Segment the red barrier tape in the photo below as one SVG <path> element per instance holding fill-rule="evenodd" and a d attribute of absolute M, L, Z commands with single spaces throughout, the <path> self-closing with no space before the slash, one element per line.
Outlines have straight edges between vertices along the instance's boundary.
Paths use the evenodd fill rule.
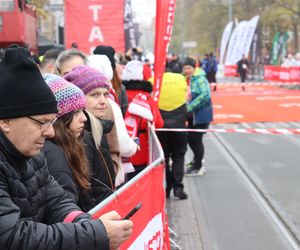
<path fill-rule="evenodd" d="M 211 86 L 243 86 L 241 85 L 250 86 L 282 86 L 289 85 L 287 86 L 296 85 L 300 85 L 300 82 L 243 82 L 245 83 L 237 82 L 227 82 L 225 83 L 210 83 Z"/>
<path fill-rule="evenodd" d="M 296 128 L 284 129 L 268 129 L 270 128 L 265 129 L 259 128 L 239 129 L 188 129 L 170 128 L 159 128 L 161 129 L 156 129 L 156 131 L 178 132 L 208 132 L 227 133 L 236 133 L 255 134 L 269 134 L 288 135 L 299 135 L 300 133 L 300 129 Z"/>

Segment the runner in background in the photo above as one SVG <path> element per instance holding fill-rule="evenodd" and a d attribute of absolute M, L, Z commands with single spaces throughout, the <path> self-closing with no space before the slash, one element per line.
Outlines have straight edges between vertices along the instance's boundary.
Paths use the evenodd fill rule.
<path fill-rule="evenodd" d="M 249 67 L 250 65 L 248 60 L 245 56 L 244 53 L 242 57 L 238 62 L 237 65 L 237 73 L 239 74 L 241 81 L 241 83 L 244 83 L 247 77 L 247 75 L 250 69 Z M 243 91 L 245 90 L 245 86 L 243 84 L 242 87 Z"/>
<path fill-rule="evenodd" d="M 207 80 L 203 75 L 199 75 L 195 74 L 196 61 L 191 58 L 186 58 L 183 63 L 183 71 L 185 75 L 186 80 L 189 86 L 188 98 L 188 102 L 187 107 L 189 114 L 188 127 L 192 129 L 207 129 L 210 123 L 213 119 L 213 110 L 212 106 L 210 88 L 209 84 Z M 203 155 L 204 157 L 204 152 L 203 135 L 206 133 L 200 132 L 188 132 L 188 142 L 194 154 L 194 159 L 191 167 L 186 171 L 186 175 L 189 176 L 203 175 L 205 171 L 202 165 Z"/>

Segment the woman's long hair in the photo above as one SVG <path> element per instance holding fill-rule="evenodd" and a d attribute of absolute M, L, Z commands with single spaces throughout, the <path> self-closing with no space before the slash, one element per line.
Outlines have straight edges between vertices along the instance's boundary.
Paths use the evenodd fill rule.
<path fill-rule="evenodd" d="M 56 121 L 54 125 L 55 135 L 52 139 L 55 143 L 63 149 L 65 155 L 70 167 L 76 182 L 83 191 L 87 191 L 90 187 L 89 176 L 89 169 L 85 151 L 84 144 L 80 142 L 80 140 L 74 136 L 73 132 L 69 128 L 71 123 L 74 115 L 74 111 L 62 116 Z"/>
<path fill-rule="evenodd" d="M 114 89 L 117 97 L 119 97 L 119 95 L 121 91 L 121 87 L 122 81 L 119 76 L 116 70 L 117 69 L 113 69 L 113 77 L 111 81 L 113 89 Z"/>
<path fill-rule="evenodd" d="M 103 134 L 103 128 L 100 120 L 93 115 L 93 114 L 86 110 L 85 111 L 86 115 L 90 122 L 90 124 L 92 136 L 94 140 L 95 145 L 99 148 L 101 147 L 101 141 Z"/>

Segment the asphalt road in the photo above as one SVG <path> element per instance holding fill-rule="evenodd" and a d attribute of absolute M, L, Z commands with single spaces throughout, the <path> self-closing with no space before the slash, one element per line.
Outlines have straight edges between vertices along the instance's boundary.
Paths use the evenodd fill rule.
<path fill-rule="evenodd" d="M 272 135 L 228 133 L 207 133 L 204 141 L 206 146 L 205 161 L 206 175 L 194 177 L 184 177 L 185 188 L 189 195 L 189 199 L 184 201 L 171 197 L 168 201 L 168 208 L 170 227 L 177 233 L 177 237 L 172 237 L 181 249 L 189 250 L 193 249 L 248 250 L 278 250 L 299 249 L 300 235 L 300 163 L 300 135 Z M 300 123 L 267 123 L 214 125 L 213 128 L 273 128 L 300 128 Z M 187 161 L 191 160 L 192 156 L 188 151 Z"/>

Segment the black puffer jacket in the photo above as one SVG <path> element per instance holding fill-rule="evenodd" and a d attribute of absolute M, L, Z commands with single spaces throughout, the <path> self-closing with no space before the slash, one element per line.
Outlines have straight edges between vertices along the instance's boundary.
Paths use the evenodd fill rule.
<path fill-rule="evenodd" d="M 20 154 L 0 130 L 0 195 L 1 199 L 0 206 L 0 246 L 1 250 L 10 249 L 45 249 L 50 250 L 67 249 L 77 249 L 81 250 L 92 249 L 109 249 L 109 241 L 104 227 L 100 220 L 90 220 L 90 216 L 85 214 L 77 216 L 74 223 L 62 223 L 68 214 L 80 209 L 67 198 L 65 192 L 49 174 L 44 155 L 42 153 L 33 158 L 27 158 Z"/>
<path fill-rule="evenodd" d="M 80 189 L 76 183 L 70 167 L 66 158 L 63 150 L 56 144 L 51 140 L 46 140 L 43 149 L 47 162 L 48 168 L 50 173 L 59 184 L 66 192 L 67 197 L 71 199 L 76 204 L 79 206 L 78 202 L 80 198 Z"/>
<path fill-rule="evenodd" d="M 186 104 L 183 104 L 183 105 L 173 110 L 169 111 L 160 110 L 161 115 L 164 121 L 164 128 L 185 128 L 186 126 L 186 122 L 188 119 L 188 114 Z"/>

